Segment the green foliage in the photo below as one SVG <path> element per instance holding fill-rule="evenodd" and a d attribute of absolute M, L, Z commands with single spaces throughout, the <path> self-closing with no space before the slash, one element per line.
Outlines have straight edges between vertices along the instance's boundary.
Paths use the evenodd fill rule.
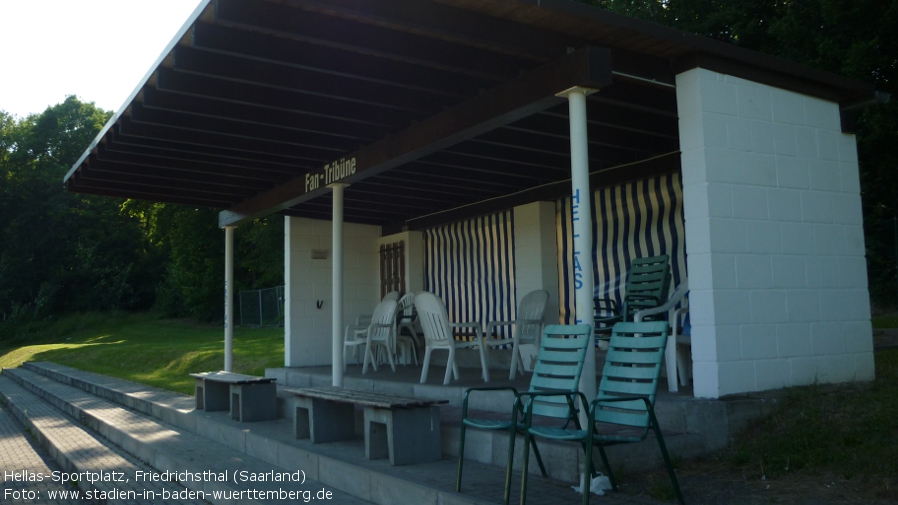
<path fill-rule="evenodd" d="M 898 314 L 883 314 L 885 315 L 876 316 L 872 318 L 872 325 L 874 329 L 885 329 L 898 328 Z"/>
<path fill-rule="evenodd" d="M 217 225 L 218 211 L 210 209 L 196 209 L 188 207 L 138 202 L 128 202 L 127 211 L 143 223 L 149 239 L 166 258 L 166 268 L 156 289 L 156 308 L 169 317 L 190 317 L 203 321 L 220 320 L 223 314 L 224 254 L 224 232 Z M 267 288 L 283 284 L 283 218 L 276 216 L 238 228 L 235 234 L 235 290 Z"/>
<path fill-rule="evenodd" d="M 63 188 L 62 178 L 95 138 L 110 114 L 72 96 L 46 110 L 19 120 L 0 110 L 0 223 L 0 321 L 19 323 L 70 311 L 159 309 L 165 314 L 211 320 L 222 316 L 223 266 L 223 233 L 217 226 L 217 211 L 156 203 L 125 200 L 70 193 Z M 242 227 L 237 233 L 235 266 L 238 289 L 269 287 L 283 283 L 283 218 L 275 217 Z M 9 338 L 11 325 L 0 325 L 0 340 Z"/>
<path fill-rule="evenodd" d="M 235 234 L 235 249 L 240 251 L 239 257 L 235 259 L 235 281 L 237 290 L 246 289 L 258 289 L 272 287 L 284 284 L 284 219 L 278 215 L 259 220 L 250 225 L 239 228 Z"/>
<path fill-rule="evenodd" d="M 177 316 L 189 316 L 204 320 L 210 320 L 223 315 L 224 233 L 217 226 L 217 212 L 205 209 L 194 209 L 166 206 L 163 211 L 171 214 L 165 218 L 169 221 L 166 239 L 170 247 L 170 262 L 162 284 L 160 294 L 164 293 L 174 299 L 162 299 L 168 313 Z"/>
<path fill-rule="evenodd" d="M 48 108 L 45 112 L 16 120 L 3 115 L 0 144 L 4 147 L 0 175 L 4 183 L 0 189 L 0 222 L 5 223 L 0 229 L 0 312 L 5 318 L 22 319 L 47 316 L 64 308 L 77 309 L 87 305 L 99 309 L 140 307 L 142 301 L 135 277 L 140 269 L 140 258 L 132 254 L 141 248 L 141 237 L 132 231 L 126 217 L 120 214 L 116 200 L 79 196 L 66 192 L 61 184 L 63 176 L 99 131 L 109 114 L 70 95 L 64 102 Z"/>

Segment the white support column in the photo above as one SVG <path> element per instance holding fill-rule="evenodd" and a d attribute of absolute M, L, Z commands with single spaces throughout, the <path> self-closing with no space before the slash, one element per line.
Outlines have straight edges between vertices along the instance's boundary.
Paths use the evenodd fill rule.
<path fill-rule="evenodd" d="M 591 205 L 592 195 L 589 183 L 588 148 L 586 106 L 586 96 L 598 90 L 576 87 L 557 94 L 568 99 L 569 107 L 572 185 L 572 215 L 574 239 L 573 246 L 575 277 L 576 323 L 594 325 L 594 281 L 592 255 L 592 216 Z M 595 342 L 593 333 L 590 337 L 589 350 L 586 355 L 579 389 L 590 401 L 596 397 L 596 381 Z M 580 410 L 581 424 L 586 425 L 586 406 Z"/>
<path fill-rule="evenodd" d="M 225 318 L 224 324 L 225 330 L 224 370 L 229 372 L 233 371 L 233 293 L 234 269 L 233 265 L 234 257 L 234 226 L 225 226 L 225 306 L 224 306 Z"/>
<path fill-rule="evenodd" d="M 343 270 L 344 266 L 343 227 L 343 204 L 344 188 L 350 184 L 342 183 L 335 183 L 328 186 L 333 189 L 332 247 L 333 251 L 332 278 L 332 386 L 337 387 L 343 387 L 343 352 L 344 348 L 342 331 L 343 319 Z"/>

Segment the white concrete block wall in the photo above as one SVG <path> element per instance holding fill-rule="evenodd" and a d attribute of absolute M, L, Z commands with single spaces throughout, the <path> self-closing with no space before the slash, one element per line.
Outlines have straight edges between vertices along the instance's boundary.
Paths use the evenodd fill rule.
<path fill-rule="evenodd" d="M 872 336 L 864 250 L 859 177 L 855 137 L 841 132 L 838 104 L 703 69 L 693 69 L 677 76 L 677 84 L 691 309 L 695 396 L 711 397 L 821 382 L 868 380 L 873 379 Z"/>
<path fill-rule="evenodd" d="M 516 298 L 518 302 L 531 291 L 543 289 L 549 292 L 549 298 L 543 318 L 547 324 L 558 324 L 560 320 L 556 230 L 555 202 L 536 202 L 514 208 L 515 264 L 515 280 Z"/>
<path fill-rule="evenodd" d="M 332 312 L 332 223 L 328 221 L 285 217 L 285 366 L 311 366 L 331 364 L 332 354 Z M 352 324 L 358 314 L 370 314 L 379 300 L 379 262 L 378 243 L 381 233 L 381 227 L 344 223 L 344 325 Z M 313 249 L 327 251 L 327 259 L 311 259 Z"/>

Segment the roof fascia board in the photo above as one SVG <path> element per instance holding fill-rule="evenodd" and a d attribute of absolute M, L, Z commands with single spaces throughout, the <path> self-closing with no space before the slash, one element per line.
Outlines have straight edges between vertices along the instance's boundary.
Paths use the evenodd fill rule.
<path fill-rule="evenodd" d="M 95 149 L 110 130 L 127 110 L 129 106 L 138 96 L 146 84 L 150 82 L 157 69 L 169 56 L 172 51 L 189 32 L 193 24 L 198 20 L 212 15 L 212 9 L 210 5 L 216 0 L 202 0 L 199 4 L 181 27 L 176 34 L 163 50 L 158 58 L 131 93 L 95 138 L 79 159 L 75 162 L 63 179 L 63 183 L 67 183 L 80 166 Z"/>
<path fill-rule="evenodd" d="M 331 164 L 245 201 L 219 213 L 219 225 L 223 227 L 241 224 L 288 208 L 328 193 L 326 185 L 337 181 L 350 183 L 358 181 L 419 158 L 563 102 L 563 98 L 555 97 L 556 93 L 575 86 L 601 88 L 611 84 L 611 54 L 609 50 L 595 47 L 585 47 L 434 115 L 395 134 L 341 157 L 340 164 L 350 163 L 346 176 L 336 176 Z"/>

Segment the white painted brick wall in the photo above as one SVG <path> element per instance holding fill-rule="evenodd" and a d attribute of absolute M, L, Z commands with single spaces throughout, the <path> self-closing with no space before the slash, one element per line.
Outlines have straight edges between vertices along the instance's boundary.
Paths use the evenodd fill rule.
<path fill-rule="evenodd" d="M 531 291 L 544 289 L 550 294 L 544 315 L 544 321 L 549 324 L 558 324 L 560 320 L 559 301 L 559 291 L 556 235 L 555 202 L 535 202 L 514 208 L 515 264 L 515 280 L 516 298 L 518 302 Z"/>
<path fill-rule="evenodd" d="M 677 76 L 684 192 L 684 208 L 690 281 L 695 395 L 703 398 L 820 382 L 869 380 L 873 378 L 872 339 L 865 262 L 857 152 L 854 136 L 841 133 L 838 104 L 702 69 L 694 69 Z"/>
<path fill-rule="evenodd" d="M 332 359 L 332 224 L 328 221 L 285 217 L 285 366 L 306 366 L 329 365 Z M 343 308 L 344 326 L 353 323 L 358 314 L 370 314 L 379 300 L 379 271 L 378 240 L 381 234 L 380 227 L 344 223 L 344 301 Z M 327 250 L 327 259 L 311 259 L 312 249 Z M 323 302 L 321 308 L 316 307 L 319 301 Z"/>

